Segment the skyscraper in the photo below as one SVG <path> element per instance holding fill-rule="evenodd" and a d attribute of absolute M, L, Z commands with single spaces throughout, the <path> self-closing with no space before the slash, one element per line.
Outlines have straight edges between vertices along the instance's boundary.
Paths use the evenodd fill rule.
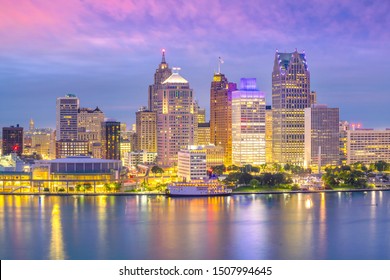
<path fill-rule="evenodd" d="M 90 153 L 96 156 L 96 150 L 93 154 L 93 145 L 96 143 L 101 143 L 101 137 L 102 123 L 104 120 L 105 115 L 97 106 L 95 109 L 87 108 L 80 108 L 78 114 L 78 141 L 87 141 L 88 143 Z M 95 148 L 97 147 L 95 144 Z"/>
<path fill-rule="evenodd" d="M 192 145 L 196 139 L 197 123 L 197 118 L 195 104 L 193 95 L 193 91 L 190 87 L 189 82 L 177 73 L 180 68 L 173 68 L 173 72 L 171 76 L 165 80 L 157 91 L 157 141 L 158 163 L 164 166 L 171 166 L 177 163 L 177 155 L 180 149 L 186 149 L 188 145 Z"/>
<path fill-rule="evenodd" d="M 224 74 L 220 73 L 214 73 L 213 80 L 211 83 L 210 94 L 210 142 L 215 145 L 224 147 L 225 160 L 224 161 L 225 165 L 231 165 L 232 161 L 232 124 L 231 120 L 232 116 L 231 101 L 231 92 L 237 89 L 237 85 L 234 83 L 229 83 Z"/>
<path fill-rule="evenodd" d="M 119 160 L 121 159 L 120 148 L 120 122 L 110 119 L 106 119 L 102 124 L 102 158 L 105 159 L 114 159 Z"/>
<path fill-rule="evenodd" d="M 240 84 L 240 89 L 232 92 L 232 163 L 239 166 L 249 164 L 259 165 L 266 162 L 265 153 L 265 110 L 265 94 L 257 89 L 255 78 L 242 78 Z"/>
<path fill-rule="evenodd" d="M 78 124 L 77 119 L 79 107 L 79 99 L 75 95 L 71 94 L 67 94 L 65 97 L 61 97 L 57 98 L 56 107 L 56 141 L 63 140 L 77 140 Z"/>
<path fill-rule="evenodd" d="M 311 103 L 310 86 L 310 73 L 307 65 L 305 53 L 299 53 L 296 51 L 292 53 L 281 53 L 277 51 L 275 54 L 274 66 L 272 74 L 272 100 L 273 122 L 273 141 L 272 145 L 273 153 L 273 161 L 282 164 L 288 163 L 292 164 L 303 165 L 304 161 L 304 109 L 310 107 Z"/>
<path fill-rule="evenodd" d="M 272 139 L 273 141 L 272 132 L 272 107 L 270 106 L 266 106 L 265 118 L 266 128 L 265 136 L 266 140 L 266 163 L 272 163 Z"/>
<path fill-rule="evenodd" d="M 8 155 L 12 153 L 16 153 L 19 156 L 21 156 L 23 152 L 23 128 L 18 125 L 17 123 L 16 127 L 14 126 L 7 127 L 3 127 L 2 132 L 2 155 Z"/>
<path fill-rule="evenodd" d="M 305 108 L 305 137 L 304 141 L 305 145 L 305 167 L 312 167 L 316 171 L 320 172 L 321 167 L 325 167 L 327 165 L 338 165 L 340 161 L 339 136 L 339 108 L 329 108 L 325 105 L 316 104 L 311 106 L 311 108 Z"/>
<path fill-rule="evenodd" d="M 136 114 L 136 124 L 137 146 L 137 151 L 144 151 L 156 153 L 157 151 L 157 115 L 155 111 L 148 111 L 145 107 L 141 107 Z"/>
<path fill-rule="evenodd" d="M 157 111 L 157 92 L 161 85 L 167 78 L 171 76 L 172 72 L 165 60 L 165 49 L 163 49 L 162 52 L 162 59 L 154 75 L 154 84 L 153 84 L 149 86 L 148 101 L 148 107 L 150 111 Z"/>

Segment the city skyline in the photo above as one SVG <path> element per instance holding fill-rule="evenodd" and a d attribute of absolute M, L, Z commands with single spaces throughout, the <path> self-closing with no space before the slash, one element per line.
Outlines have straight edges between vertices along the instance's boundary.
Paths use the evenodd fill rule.
<path fill-rule="evenodd" d="M 390 69 L 387 53 L 390 37 L 390 31 L 383 28 L 390 20 L 387 15 L 390 9 L 390 4 L 377 1 L 366 3 L 362 1 L 327 1 L 297 1 L 290 5 L 287 1 L 275 1 L 271 6 L 265 1 L 246 1 L 243 5 L 234 1 L 210 3 L 206 1 L 194 3 L 171 1 L 164 3 L 150 1 L 134 4 L 130 1 L 108 1 L 100 3 L 71 1 L 57 4 L 43 1 L 13 3 L 5 0 L 2 4 L 0 30 L 2 41 L 0 48 L 0 94 L 5 101 L 0 104 L 0 126 L 7 126 L 19 124 L 27 129 L 30 118 L 34 119 L 36 127 L 55 127 L 55 99 L 69 93 L 74 94 L 79 98 L 81 107 L 100 107 L 107 116 L 129 124 L 135 123 L 135 113 L 140 106 L 146 106 L 148 102 L 148 86 L 153 83 L 153 74 L 161 59 L 161 49 L 166 48 L 166 60 L 170 67 L 182 67 L 181 75 L 189 81 L 200 106 L 206 109 L 209 120 L 209 86 L 214 74 L 218 69 L 218 57 L 222 57 L 225 62 L 220 71 L 236 83 L 243 77 L 257 78 L 259 90 L 266 92 L 266 103 L 271 105 L 271 73 L 276 48 L 282 52 L 305 51 L 311 74 L 311 89 L 318 93 L 318 103 L 340 108 L 340 119 L 352 122 L 361 122 L 364 127 L 383 128 L 390 127 L 388 120 L 390 116 L 386 105 L 390 100 L 387 94 L 390 83 L 386 76 Z"/>

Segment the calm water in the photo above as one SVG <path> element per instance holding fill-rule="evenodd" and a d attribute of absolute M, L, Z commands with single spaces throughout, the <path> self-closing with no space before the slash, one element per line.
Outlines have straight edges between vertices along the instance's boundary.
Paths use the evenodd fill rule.
<path fill-rule="evenodd" d="M 92 197 L 76 196 L 63 197 L 51 196 L 0 196 L 0 259 L 7 259 L 390 259 L 390 192 L 363 193 L 296 194 L 288 195 L 236 195 L 229 197 L 199 198 L 167 198 L 163 196 Z"/>

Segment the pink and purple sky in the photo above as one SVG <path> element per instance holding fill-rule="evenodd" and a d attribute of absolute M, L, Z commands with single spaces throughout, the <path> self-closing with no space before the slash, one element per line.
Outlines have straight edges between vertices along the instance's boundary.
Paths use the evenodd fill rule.
<path fill-rule="evenodd" d="M 135 112 L 140 106 L 147 105 L 147 86 L 152 83 L 154 72 L 161 58 L 160 49 L 165 48 L 168 65 L 182 67 L 181 75 L 188 80 L 200 105 L 209 111 L 209 88 L 213 73 L 218 67 L 218 56 L 223 57 L 222 71 L 231 81 L 238 82 L 241 77 L 256 77 L 259 89 L 267 93 L 267 104 L 271 104 L 271 75 L 275 50 L 291 52 L 296 48 L 305 51 L 311 75 L 311 89 L 317 91 L 319 102 L 334 107 L 340 107 L 341 118 L 353 122 L 361 122 L 365 127 L 384 128 L 390 126 L 390 1 L 316 0 L 274 1 L 256 0 L 231 1 L 213 0 L 182 1 L 72 0 L 62 1 L 30 0 L 0 0 L 0 126 L 14 125 L 18 123 L 27 128 L 29 119 L 34 118 L 37 127 L 55 127 L 55 103 L 57 97 L 72 93 L 78 95 L 82 107 L 100 107 L 107 116 L 130 125 L 135 119 Z"/>

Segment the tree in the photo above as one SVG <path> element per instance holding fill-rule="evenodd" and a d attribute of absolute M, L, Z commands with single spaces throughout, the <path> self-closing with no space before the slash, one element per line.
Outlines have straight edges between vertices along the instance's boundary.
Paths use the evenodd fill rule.
<path fill-rule="evenodd" d="M 388 168 L 388 163 L 384 161 L 377 161 L 379 162 L 375 162 L 374 165 L 375 169 L 380 172 L 386 171 Z"/>
<path fill-rule="evenodd" d="M 259 186 L 259 181 L 256 179 L 252 179 L 249 183 L 251 187 L 256 188 Z"/>
<path fill-rule="evenodd" d="M 242 175 L 241 173 L 240 179 L 239 177 L 238 183 L 243 184 L 247 184 L 245 185 L 249 184 L 249 183 L 253 178 L 253 176 L 251 174 L 247 173 L 243 173 Z"/>
<path fill-rule="evenodd" d="M 225 165 L 217 165 L 219 166 L 215 166 L 211 168 L 213 173 L 218 175 L 222 175 L 225 170 Z"/>
<path fill-rule="evenodd" d="M 160 167 L 156 165 L 152 167 L 151 170 L 154 175 L 155 177 L 157 173 L 161 174 L 164 173 L 164 170 Z"/>

